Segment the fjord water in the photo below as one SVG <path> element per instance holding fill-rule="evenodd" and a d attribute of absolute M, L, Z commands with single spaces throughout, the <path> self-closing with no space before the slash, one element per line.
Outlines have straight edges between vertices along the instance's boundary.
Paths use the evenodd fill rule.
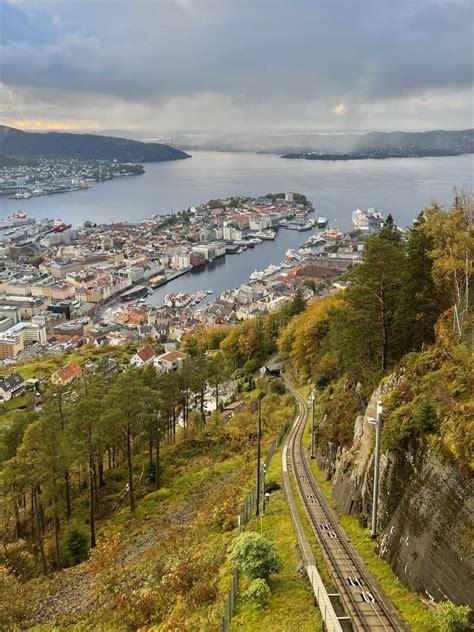
<path fill-rule="evenodd" d="M 317 212 L 338 220 L 339 227 L 347 229 L 351 224 L 351 213 L 354 208 L 378 207 L 384 213 L 391 212 L 398 224 L 409 225 L 416 214 L 434 198 L 443 203 L 452 203 L 454 188 L 473 187 L 473 155 L 453 157 L 341 161 L 312 161 L 283 159 L 277 156 L 248 153 L 203 152 L 196 151 L 191 159 L 159 163 L 145 163 L 146 174 L 139 176 L 119 178 L 95 185 L 88 190 L 21 200 L 0 199 L 0 216 L 4 217 L 19 208 L 34 217 L 60 218 L 69 223 L 77 224 L 86 220 L 98 222 L 127 221 L 132 222 L 153 215 L 176 211 L 220 197 L 231 195 L 260 195 L 270 192 L 293 191 L 304 193 L 314 202 Z"/>
<path fill-rule="evenodd" d="M 473 188 L 473 155 L 453 157 L 345 161 L 331 162 L 281 159 L 277 156 L 248 153 L 194 152 L 192 159 L 145 164 L 146 173 L 141 176 L 118 178 L 112 181 L 96 184 L 90 190 L 19 200 L 0 199 L 0 216 L 5 217 L 20 208 L 33 217 L 60 218 L 68 223 L 77 224 L 87 220 L 98 222 L 136 221 L 153 215 L 176 211 L 217 198 L 232 195 L 259 195 L 271 192 L 294 191 L 301 192 L 314 202 L 317 214 L 326 215 L 332 224 L 344 229 L 351 228 L 351 213 L 354 208 L 378 207 L 384 214 L 391 212 L 396 222 L 403 226 L 409 225 L 418 212 L 434 199 L 444 204 L 451 204 L 454 196 L 453 188 Z M 271 263 L 279 263 L 287 248 L 295 248 L 307 238 L 308 233 L 280 230 L 275 242 L 266 242 L 239 255 L 228 256 L 199 273 L 188 274 L 157 290 L 150 299 L 154 303 L 160 302 L 165 294 L 173 291 L 190 292 L 209 287 L 217 293 L 245 282 L 254 269 L 263 269 Z"/>

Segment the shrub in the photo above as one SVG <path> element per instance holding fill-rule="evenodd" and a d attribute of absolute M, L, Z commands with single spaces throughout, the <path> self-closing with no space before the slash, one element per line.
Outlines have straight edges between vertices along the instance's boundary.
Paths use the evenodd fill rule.
<path fill-rule="evenodd" d="M 229 558 L 235 565 L 240 570 L 252 580 L 257 579 L 262 579 L 266 580 L 271 574 L 279 572 L 282 567 L 282 563 L 277 551 L 276 546 L 265 538 L 257 533 L 251 532 L 245 532 L 236 537 L 230 546 L 228 552 Z"/>
<path fill-rule="evenodd" d="M 86 559 L 89 549 L 89 538 L 87 533 L 78 527 L 70 526 L 66 532 L 64 540 L 64 546 L 67 558 L 70 562 L 70 563 L 74 565 L 79 563 Z"/>
<path fill-rule="evenodd" d="M 282 487 L 280 485 L 277 480 L 269 480 L 265 485 L 265 492 L 268 493 L 278 490 Z"/>
<path fill-rule="evenodd" d="M 250 584 L 246 591 L 243 594 L 243 599 L 247 601 L 252 601 L 258 606 L 262 608 L 266 605 L 269 596 L 271 591 L 268 585 L 264 579 L 254 579 Z"/>
<path fill-rule="evenodd" d="M 3 552 L 0 558 L 0 563 L 3 563 L 8 572 L 12 574 L 16 578 L 22 580 L 29 580 L 35 573 L 35 560 L 33 555 L 27 548 L 27 546 L 24 540 L 18 540 L 17 542 L 9 544 L 3 547 Z"/>
<path fill-rule="evenodd" d="M 438 419 L 436 409 L 433 403 L 429 399 L 425 399 L 418 404 L 415 413 L 415 424 L 419 431 L 424 432 L 432 432 L 436 428 Z"/>
<path fill-rule="evenodd" d="M 435 617 L 439 632 L 463 632 L 469 630 L 469 620 L 470 610 L 469 606 L 458 606 L 449 601 L 439 603 Z"/>
<path fill-rule="evenodd" d="M 19 625 L 23 618 L 29 614 L 29 602 L 26 598 L 24 587 L 18 579 L 8 572 L 5 567 L 0 566 L 0 630 L 14 630 L 19 628 Z"/>

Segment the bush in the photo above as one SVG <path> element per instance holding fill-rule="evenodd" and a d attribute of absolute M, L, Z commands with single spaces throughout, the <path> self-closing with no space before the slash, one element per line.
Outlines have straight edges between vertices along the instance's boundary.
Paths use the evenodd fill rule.
<path fill-rule="evenodd" d="M 89 549 L 89 538 L 87 533 L 78 527 L 70 526 L 66 532 L 64 540 L 64 547 L 68 561 L 73 565 L 77 564 L 86 559 Z"/>
<path fill-rule="evenodd" d="M 416 408 L 415 415 L 415 423 L 418 430 L 423 433 L 426 432 L 431 432 L 436 429 L 438 420 L 435 405 L 428 399 L 421 401 Z"/>
<path fill-rule="evenodd" d="M 268 585 L 264 579 L 254 579 L 250 584 L 246 591 L 243 594 L 243 599 L 247 601 L 252 601 L 258 606 L 262 608 L 266 605 L 269 596 L 271 591 Z"/>
<path fill-rule="evenodd" d="M 269 480 L 265 485 L 265 492 L 268 493 L 278 490 L 282 487 L 280 485 L 277 480 Z"/>
<path fill-rule="evenodd" d="M 33 555 L 28 549 L 24 540 L 19 540 L 15 543 L 4 545 L 3 549 L 3 553 L 0 557 L 0 563 L 3 563 L 6 570 L 19 580 L 29 580 L 35 573 L 35 560 Z"/>
<path fill-rule="evenodd" d="M 22 619 L 26 617 L 29 613 L 30 602 L 26 598 L 25 590 L 22 584 L 18 579 L 8 572 L 6 568 L 0 565 L 0 630 L 14 630 L 19 629 Z"/>
<path fill-rule="evenodd" d="M 449 601 L 439 603 L 435 617 L 439 632 L 463 632 L 469 630 L 469 622 L 470 608 L 467 606 L 458 606 Z"/>
<path fill-rule="evenodd" d="M 230 546 L 228 552 L 229 558 L 241 572 L 248 576 L 251 580 L 258 579 L 262 579 L 267 580 L 271 574 L 279 572 L 282 567 L 282 563 L 277 551 L 276 546 L 265 538 L 257 533 L 251 532 L 245 532 L 236 537 Z"/>

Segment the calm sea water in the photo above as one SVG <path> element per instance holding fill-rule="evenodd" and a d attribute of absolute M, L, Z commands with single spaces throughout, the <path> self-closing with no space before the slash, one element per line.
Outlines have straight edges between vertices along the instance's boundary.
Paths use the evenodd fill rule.
<path fill-rule="evenodd" d="M 18 201 L 0 198 L 0 216 L 5 217 L 20 208 L 33 217 L 49 217 L 75 224 L 88 220 L 99 222 L 134 221 L 154 214 L 180 210 L 216 198 L 231 195 L 261 195 L 269 192 L 294 191 L 304 193 L 314 202 L 317 214 L 329 216 L 331 224 L 347 230 L 351 225 L 351 213 L 354 208 L 378 207 L 384 214 L 391 213 L 400 225 L 409 225 L 418 212 L 433 199 L 449 205 L 453 198 L 453 188 L 473 188 L 473 155 L 439 158 L 369 160 L 326 162 L 282 159 L 278 157 L 248 153 L 193 152 L 192 159 L 145 165 L 146 175 L 122 178 L 99 184 L 88 190 Z M 281 230 L 275 242 L 265 243 L 240 255 L 230 256 L 201 273 L 185 276 L 158 290 L 153 302 L 169 291 L 191 291 L 209 287 L 217 292 L 244 282 L 255 268 L 262 269 L 272 262 L 280 262 L 287 248 L 294 248 L 306 239 L 307 234 Z"/>

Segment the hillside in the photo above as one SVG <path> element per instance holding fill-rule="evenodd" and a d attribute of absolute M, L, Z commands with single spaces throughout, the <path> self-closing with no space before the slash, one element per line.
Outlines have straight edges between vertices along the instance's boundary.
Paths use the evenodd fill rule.
<path fill-rule="evenodd" d="M 299 292 L 278 310 L 227 328 L 197 329 L 181 342 L 187 356 L 180 371 L 158 374 L 153 367 L 130 368 L 129 359 L 135 348 L 83 349 L 72 357 L 56 356 L 18 366 L 23 377 L 44 377 L 40 410 L 34 397 L 27 397 L 21 410 L 0 410 L 0 539 L 0 629 L 78 630 L 183 632 L 219 630 L 233 570 L 230 551 L 242 536 L 264 544 L 274 557 L 267 575 L 241 572 L 232 629 L 265 630 L 321 629 L 308 582 L 300 575 L 294 531 L 281 488 L 281 454 L 273 440 L 282 437 L 295 413 L 295 401 L 281 379 L 261 377 L 259 368 L 278 352 L 285 359 L 286 371 L 308 399 L 314 385 L 317 458 L 311 466 L 324 493 L 339 512 L 341 522 L 358 551 L 411 631 L 454 632 L 467 630 L 466 625 L 445 625 L 447 611 L 465 619 L 474 602 L 468 579 L 472 574 L 472 487 L 474 428 L 472 421 L 472 320 L 468 289 L 472 272 L 472 199 L 459 193 L 451 209 L 434 206 L 423 212 L 404 239 L 389 217 L 379 234 L 367 240 L 362 262 L 346 273 L 347 289 L 334 293 L 327 292 L 306 303 Z M 384 403 L 379 536 L 373 541 L 367 528 L 372 498 L 374 433 L 370 422 L 377 399 Z M 259 407 L 263 458 L 272 445 L 277 448 L 267 472 L 268 511 L 263 519 L 254 519 Z M 65 387 L 53 386 L 47 379 L 55 369 L 74 358 L 83 366 L 83 376 Z M 213 397 L 217 412 L 205 413 L 205 393 Z M 118 362 L 112 372 L 99 361 L 110 356 Z M 322 576 L 328 573 L 317 547 L 314 552 Z M 310 424 L 306 424 L 305 444 L 309 443 Z"/>
<path fill-rule="evenodd" d="M 419 156 L 442 156 L 474 153 L 474 129 L 455 131 L 436 130 L 424 132 L 375 132 L 363 134 L 333 134 L 303 133 L 247 135 L 241 134 L 210 137 L 204 139 L 200 137 L 175 137 L 175 143 L 185 149 L 200 149 L 226 151 L 253 151 L 267 153 L 282 154 L 287 158 L 327 159 L 338 160 L 374 157 L 373 158 Z"/>
<path fill-rule="evenodd" d="M 34 161 L 30 160 L 24 159 L 23 160 L 0 154 L 0 168 L 9 168 L 24 165 L 30 164 Z"/>
<path fill-rule="evenodd" d="M 79 159 L 114 160 L 121 162 L 155 162 L 175 160 L 191 157 L 183 151 L 169 146 L 157 143 L 145 143 L 133 140 L 89 134 L 82 134 L 51 132 L 44 133 L 28 132 L 5 126 L 0 126 L 0 154 L 14 157 Z"/>

